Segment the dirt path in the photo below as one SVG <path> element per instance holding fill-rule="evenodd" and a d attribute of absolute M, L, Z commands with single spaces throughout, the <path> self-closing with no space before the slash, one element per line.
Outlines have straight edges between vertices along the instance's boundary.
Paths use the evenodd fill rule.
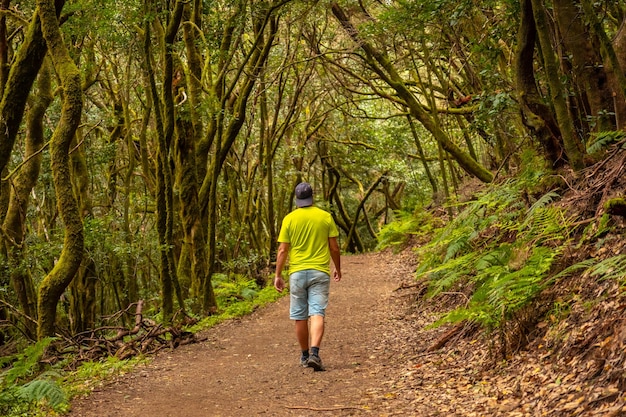
<path fill-rule="evenodd" d="M 343 258 L 343 281 L 331 284 L 331 299 L 327 314 L 327 326 L 321 353 L 327 372 L 316 372 L 298 365 L 299 353 L 292 324 L 288 319 L 288 297 L 243 319 L 222 324 L 206 332 L 207 341 L 162 353 L 151 363 L 105 386 L 88 397 L 75 402 L 70 417 L 111 416 L 175 416 L 179 417 L 208 416 L 338 416 L 361 415 L 385 408 L 380 399 L 386 394 L 379 392 L 385 373 L 384 350 L 380 337 L 388 325 L 389 298 L 400 277 L 410 273 L 388 255 L 370 254 Z"/>
<path fill-rule="evenodd" d="M 588 377 L 596 362 L 593 357 L 558 357 L 551 350 L 549 337 L 534 337 L 525 348 L 506 360 L 496 363 L 490 352 L 491 340 L 468 327 L 456 332 L 455 326 L 428 327 L 445 311 L 459 301 L 460 292 L 445 293 L 434 302 L 423 299 L 425 288 L 413 279 L 414 255 L 409 250 L 398 255 L 374 254 L 343 257 L 343 282 L 331 284 L 331 303 L 328 310 L 327 330 L 321 352 L 327 372 L 316 372 L 299 366 L 299 353 L 292 324 L 288 319 L 288 301 L 286 297 L 246 318 L 217 326 L 204 334 L 206 341 L 159 354 L 152 363 L 109 383 L 87 398 L 75 402 L 70 417 L 130 417 L 135 416 L 182 417 L 323 416 L 498 417 L 626 416 L 626 398 L 623 387 Z M 614 303 L 607 303 L 606 308 L 613 309 Z"/>

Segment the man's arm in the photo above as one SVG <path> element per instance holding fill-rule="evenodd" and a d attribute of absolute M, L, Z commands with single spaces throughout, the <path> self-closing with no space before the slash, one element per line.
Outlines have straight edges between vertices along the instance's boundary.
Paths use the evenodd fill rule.
<path fill-rule="evenodd" d="M 274 286 L 278 292 L 282 292 L 285 287 L 285 283 L 282 277 L 282 271 L 285 265 L 287 258 L 289 250 L 289 243 L 281 242 L 278 247 L 276 263 L 276 269 L 274 281 Z"/>
<path fill-rule="evenodd" d="M 333 275 L 334 281 L 340 281 L 342 276 L 341 272 L 340 251 L 339 245 L 336 237 L 329 237 L 328 241 L 329 243 L 330 254 L 335 268 Z"/>

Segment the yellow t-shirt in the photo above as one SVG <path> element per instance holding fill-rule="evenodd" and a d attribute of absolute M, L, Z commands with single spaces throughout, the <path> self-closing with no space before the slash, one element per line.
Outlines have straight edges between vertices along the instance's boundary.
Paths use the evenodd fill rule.
<path fill-rule="evenodd" d="M 277 242 L 290 244 L 289 257 L 290 261 L 289 274 L 307 269 L 314 269 L 330 274 L 330 252 L 328 242 L 329 237 L 338 237 L 338 229 L 330 213 L 313 206 L 296 209 L 287 215 L 283 220 Z"/>

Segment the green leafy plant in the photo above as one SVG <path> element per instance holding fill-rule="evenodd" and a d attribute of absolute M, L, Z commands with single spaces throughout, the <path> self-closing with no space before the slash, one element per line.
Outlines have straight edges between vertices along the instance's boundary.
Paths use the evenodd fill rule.
<path fill-rule="evenodd" d="M 0 413 L 5 416 L 15 416 L 34 415 L 37 410 L 41 411 L 41 407 L 46 407 L 52 410 L 58 411 L 66 407 L 67 403 L 66 395 L 56 381 L 60 376 L 52 371 L 41 372 L 40 365 L 40 360 L 46 349 L 54 339 L 46 338 L 28 347 L 13 358 L 7 359 L 12 361 L 10 368 L 0 374 Z"/>
<path fill-rule="evenodd" d="M 575 272 L 580 271 L 584 274 L 588 274 L 596 277 L 600 280 L 616 280 L 622 284 L 626 284 L 626 255 L 621 254 L 601 260 L 593 258 L 587 259 L 572 265 L 562 271 L 553 278 L 558 279 L 572 274 Z"/>
<path fill-rule="evenodd" d="M 487 190 L 475 200 L 464 204 L 463 210 L 453 221 L 436 231 L 430 242 L 417 250 L 420 262 L 416 271 L 417 277 L 429 279 L 429 295 L 436 296 L 458 284 L 468 285 L 473 291 L 467 303 L 443 315 L 434 325 L 469 320 L 480 324 L 489 331 L 501 328 L 506 321 L 512 319 L 519 310 L 526 306 L 555 279 L 551 274 L 553 266 L 565 247 L 570 244 L 570 231 L 573 220 L 558 206 L 551 204 L 561 197 L 552 190 L 531 201 L 532 189 L 538 182 L 538 171 L 530 168 L 519 177 Z"/>
<path fill-rule="evenodd" d="M 220 322 L 249 314 L 258 308 L 266 305 L 278 299 L 284 295 L 277 292 L 273 286 L 267 286 L 263 288 L 259 288 L 255 281 L 239 275 L 235 275 L 233 279 L 226 274 L 216 274 L 212 281 L 215 288 L 215 292 L 220 308 L 219 314 L 205 318 L 188 330 L 194 332 L 211 327 Z"/>
<path fill-rule="evenodd" d="M 587 147 L 587 153 L 592 154 L 602 151 L 606 149 L 612 144 L 622 141 L 626 138 L 626 134 L 622 131 L 604 131 L 593 134 L 593 139 Z"/>
<path fill-rule="evenodd" d="M 121 375 L 132 369 L 139 364 L 147 363 L 148 359 L 142 356 L 137 356 L 130 359 L 122 360 L 114 356 L 111 356 L 95 362 L 83 362 L 75 371 L 64 374 L 63 385 L 67 392 L 69 397 L 85 394 L 91 391 L 100 381 L 108 379 L 114 376 Z"/>
<path fill-rule="evenodd" d="M 390 247 L 396 249 L 401 247 L 406 244 L 410 236 L 423 234 L 429 231 L 432 227 L 433 223 L 433 219 L 427 212 L 423 211 L 416 213 L 411 213 L 404 211 L 394 211 L 395 220 L 383 226 L 379 232 L 377 238 L 377 249 L 382 250 Z"/>

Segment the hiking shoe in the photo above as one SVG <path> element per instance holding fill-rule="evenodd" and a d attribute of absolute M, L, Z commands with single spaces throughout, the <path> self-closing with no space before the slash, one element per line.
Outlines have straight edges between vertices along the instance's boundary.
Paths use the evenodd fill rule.
<path fill-rule="evenodd" d="M 315 372 L 316 371 L 323 371 L 325 370 L 322 364 L 321 358 L 317 355 L 310 355 L 310 356 L 307 362 L 307 366 L 313 368 Z"/>
<path fill-rule="evenodd" d="M 308 363 L 309 357 L 301 357 L 300 360 L 300 366 L 303 367 L 308 367 Z"/>

